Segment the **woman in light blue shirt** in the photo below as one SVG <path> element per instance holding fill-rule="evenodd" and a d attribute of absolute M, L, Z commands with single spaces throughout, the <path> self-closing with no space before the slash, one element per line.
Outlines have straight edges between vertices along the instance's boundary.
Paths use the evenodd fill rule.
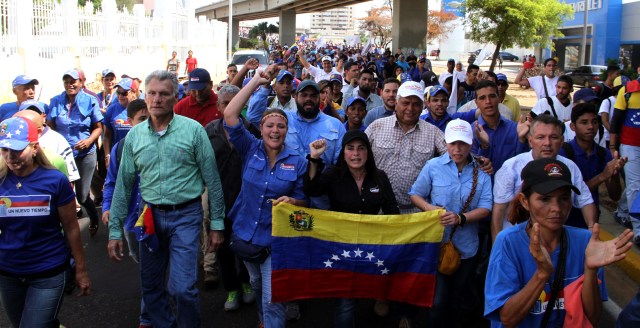
<path fill-rule="evenodd" d="M 302 187 L 307 168 L 307 160 L 295 151 L 285 146 L 284 142 L 287 135 L 288 125 L 287 115 L 281 109 L 268 109 L 263 113 L 260 123 L 262 140 L 255 138 L 240 121 L 239 114 L 253 91 L 260 85 L 268 82 L 271 78 L 267 72 L 258 72 L 244 88 L 233 98 L 224 111 L 224 126 L 230 140 L 242 158 L 242 184 L 240 193 L 228 215 L 233 222 L 233 232 L 230 248 L 234 250 L 233 243 L 253 245 L 257 248 L 271 248 L 271 239 L 272 205 L 284 202 L 306 207 L 307 202 Z M 245 258 L 245 264 L 249 272 L 251 285 L 256 294 L 260 319 L 265 327 L 285 327 L 285 303 L 271 303 L 271 256 L 269 255 L 259 260 L 250 262 Z M 242 254 L 235 252 L 242 258 Z"/>
<path fill-rule="evenodd" d="M 478 222 L 489 215 L 492 204 L 491 178 L 479 168 L 479 164 L 470 153 L 473 137 L 473 130 L 468 122 L 457 119 L 449 122 L 445 130 L 445 140 L 447 144 L 447 153 L 427 162 L 409 192 L 413 204 L 424 211 L 443 209 L 447 211 L 440 216 L 440 223 L 445 226 L 443 242 L 448 241 L 454 228 L 453 243 L 460 253 L 462 259 L 458 270 L 450 276 L 437 272 L 433 307 L 429 310 L 430 327 L 443 327 L 445 323 L 449 326 L 460 326 L 460 320 L 466 317 L 465 312 L 472 308 L 474 298 L 471 292 L 474 288 L 475 258 L 478 248 Z M 464 208 L 469 197 L 472 197 L 468 205 Z"/>

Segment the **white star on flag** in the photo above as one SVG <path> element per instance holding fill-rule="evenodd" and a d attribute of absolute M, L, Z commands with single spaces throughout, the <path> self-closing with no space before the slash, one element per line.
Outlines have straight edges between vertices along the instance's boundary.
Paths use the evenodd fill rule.
<path fill-rule="evenodd" d="M 331 260 L 339 261 L 340 259 L 340 257 L 339 256 L 334 254 L 333 256 L 332 254 Z"/>
<path fill-rule="evenodd" d="M 7 138 L 11 139 L 12 138 L 12 134 L 9 132 L 6 134 Z"/>
<path fill-rule="evenodd" d="M 370 261 L 375 257 L 373 254 L 373 252 L 367 252 L 367 254 L 366 258 Z"/>
<path fill-rule="evenodd" d="M 346 250 L 343 250 L 342 256 L 345 258 L 350 258 L 351 256 L 350 257 L 350 252 Z"/>
<path fill-rule="evenodd" d="M 376 264 L 378 267 L 383 266 L 384 266 L 384 261 L 382 260 L 378 260 Z"/>
<path fill-rule="evenodd" d="M 21 123 L 19 126 L 19 129 L 23 129 L 24 127 L 23 123 L 22 125 Z"/>
<path fill-rule="evenodd" d="M 363 257 L 360 255 L 364 252 L 362 251 L 358 248 L 359 249 L 354 250 L 355 256 L 356 257 Z"/>
<path fill-rule="evenodd" d="M 322 263 L 326 264 L 325 265 L 325 268 L 329 267 L 330 269 L 332 266 L 333 262 L 332 262 L 328 260 Z"/>
<path fill-rule="evenodd" d="M 381 274 L 385 275 L 389 273 L 389 270 L 385 268 L 382 270 L 381 269 Z"/>
<path fill-rule="evenodd" d="M 15 135 L 20 135 L 21 130 L 19 129 L 18 128 L 15 132 Z"/>

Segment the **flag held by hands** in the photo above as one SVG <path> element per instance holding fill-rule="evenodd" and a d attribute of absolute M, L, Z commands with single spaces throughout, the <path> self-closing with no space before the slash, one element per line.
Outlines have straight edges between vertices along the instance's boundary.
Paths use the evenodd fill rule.
<path fill-rule="evenodd" d="M 397 301 L 427 307 L 432 306 L 440 245 L 444 230 L 438 218 L 442 211 L 423 212 L 409 215 L 369 215 L 351 214 L 298 207 L 290 204 L 281 203 L 273 207 L 272 242 L 272 301 L 281 302 L 311 298 L 366 298 Z"/>
<path fill-rule="evenodd" d="M 158 249 L 159 243 L 157 236 L 155 233 L 155 228 L 152 210 L 146 203 L 139 217 L 134 226 L 134 231 L 136 235 L 137 240 L 141 242 L 147 247 L 150 252 L 154 252 Z"/>

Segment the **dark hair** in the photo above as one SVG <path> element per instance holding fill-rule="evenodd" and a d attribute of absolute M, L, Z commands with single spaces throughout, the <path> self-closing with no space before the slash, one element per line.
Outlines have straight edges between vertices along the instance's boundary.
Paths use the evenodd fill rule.
<path fill-rule="evenodd" d="M 372 76 L 373 77 L 375 76 L 373 72 L 374 71 L 372 71 L 368 69 L 364 69 L 360 72 L 360 76 L 362 76 L 364 74 L 368 74 Z"/>
<path fill-rule="evenodd" d="M 492 71 L 486 71 L 485 74 L 490 77 L 494 79 L 494 82 L 498 83 L 497 82 L 497 77 L 496 73 L 495 73 Z"/>
<path fill-rule="evenodd" d="M 453 80 L 453 76 L 451 76 L 447 77 L 444 81 L 444 84 L 447 84 L 452 85 Z"/>
<path fill-rule="evenodd" d="M 328 80 L 322 80 L 318 82 L 319 89 L 321 90 L 321 91 L 327 87 L 333 86 L 332 85 L 332 83 Z"/>
<path fill-rule="evenodd" d="M 564 82 L 568 84 L 571 87 L 573 87 L 573 80 L 570 76 L 566 75 L 561 75 L 558 79 L 557 83 L 562 82 Z"/>
<path fill-rule="evenodd" d="M 497 93 L 497 84 L 492 81 L 488 80 L 480 80 L 476 85 L 475 90 L 476 92 L 484 88 L 493 88 Z"/>
<path fill-rule="evenodd" d="M 349 60 L 350 61 L 346 61 L 343 65 L 343 69 L 344 71 L 351 70 L 349 69 L 353 66 L 357 66 L 357 63 L 353 61 Z"/>
<path fill-rule="evenodd" d="M 231 67 L 237 67 L 237 65 L 233 63 L 227 65 L 227 69 Z"/>
<path fill-rule="evenodd" d="M 608 74 L 618 71 L 620 71 L 620 67 L 616 65 L 609 65 L 608 67 L 607 65 L 606 73 Z"/>
<path fill-rule="evenodd" d="M 478 65 L 472 64 L 470 64 L 467 69 L 467 73 L 471 73 L 472 71 L 472 70 L 476 69 L 478 70 L 480 69 Z"/>
<path fill-rule="evenodd" d="M 144 109 L 147 109 L 147 105 L 143 99 L 136 99 L 134 100 L 129 102 L 126 109 L 128 118 L 129 118 L 133 119 L 138 112 Z"/>
<path fill-rule="evenodd" d="M 282 115 L 287 123 L 288 126 L 288 119 L 286 114 L 282 109 L 276 108 L 267 108 L 263 113 L 261 116 L 261 119 L 260 124 L 262 124 L 262 121 L 264 118 L 266 116 L 274 113 Z"/>
<path fill-rule="evenodd" d="M 598 109 L 597 109 L 595 104 L 591 103 L 581 103 L 574 106 L 571 113 L 571 122 L 575 124 L 579 118 L 583 115 L 590 113 L 594 114 L 597 118 Z"/>
<path fill-rule="evenodd" d="M 529 220 L 530 216 L 528 211 L 524 207 L 521 203 L 518 192 L 510 203 L 510 209 L 507 218 L 509 222 L 515 225 Z M 530 188 L 526 191 L 519 191 L 527 198 L 531 197 L 532 192 Z"/>
<path fill-rule="evenodd" d="M 401 85 L 400 81 L 396 78 L 392 77 L 385 79 L 383 83 L 383 86 L 389 83 L 394 83 L 398 85 L 399 86 Z"/>
<path fill-rule="evenodd" d="M 367 149 L 367 159 L 365 165 L 365 170 L 367 175 L 373 177 L 379 187 L 382 188 L 383 184 L 379 176 L 378 171 L 371 146 L 369 142 L 363 141 Z M 344 158 L 344 153 L 346 145 L 343 145 L 340 151 L 340 154 L 334 167 L 338 174 L 343 177 L 350 173 L 348 166 Z"/>
<path fill-rule="evenodd" d="M 534 128 L 538 123 L 542 124 L 546 124 L 553 125 L 558 128 L 558 129 L 562 134 L 564 130 L 564 124 L 554 116 L 549 114 L 540 114 L 533 119 L 530 126 L 529 133 L 530 137 L 533 133 Z"/>
<path fill-rule="evenodd" d="M 553 58 L 547 58 L 544 62 L 544 66 L 546 66 L 549 61 L 554 61 L 557 65 L 557 61 Z"/>

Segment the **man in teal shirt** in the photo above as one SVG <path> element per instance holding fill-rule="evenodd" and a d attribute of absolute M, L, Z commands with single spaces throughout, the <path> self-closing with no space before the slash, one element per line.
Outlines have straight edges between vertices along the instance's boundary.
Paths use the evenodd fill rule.
<path fill-rule="evenodd" d="M 198 292 L 196 287 L 198 264 L 199 239 L 202 222 L 202 207 L 200 199 L 205 187 L 209 189 L 209 208 L 211 220 L 209 228 L 209 251 L 216 251 L 224 239 L 224 204 L 220 180 L 213 151 L 204 128 L 196 121 L 173 113 L 173 108 L 177 101 L 178 85 L 175 75 L 165 71 L 154 71 L 145 80 L 145 100 L 150 116 L 147 122 L 138 125 L 131 129 L 125 141 L 111 212 L 108 250 L 111 260 L 120 261 L 122 256 L 122 221 L 126 218 L 128 200 L 137 172 L 140 176 L 140 190 L 143 202 L 151 208 L 158 244 L 157 249 L 140 247 L 141 284 L 144 302 L 149 305 L 148 311 L 154 327 L 200 327 L 200 320 Z M 175 302 L 175 315 L 169 303 L 169 297 Z M 171 269 L 166 280 L 165 277 L 169 264 Z"/>

